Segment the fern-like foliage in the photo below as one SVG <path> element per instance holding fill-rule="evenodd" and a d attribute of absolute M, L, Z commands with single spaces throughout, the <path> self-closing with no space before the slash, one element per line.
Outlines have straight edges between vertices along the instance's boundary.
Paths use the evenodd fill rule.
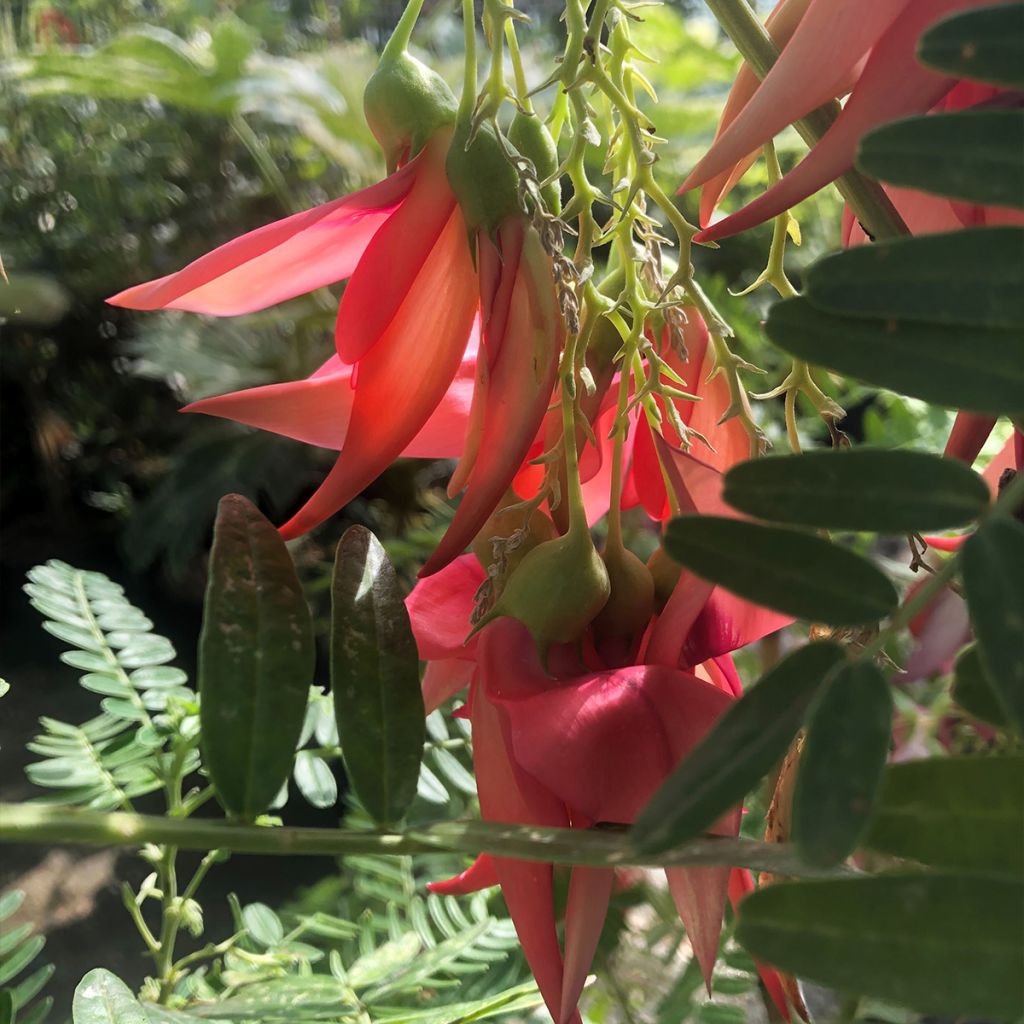
<path fill-rule="evenodd" d="M 26 768 L 30 781 L 51 791 L 46 799 L 104 810 L 131 809 L 131 800 L 162 787 L 174 757 L 177 777 L 198 768 L 199 758 L 195 745 L 198 726 L 196 698 L 182 669 L 170 665 L 176 654 L 169 640 L 152 632 L 154 624 L 125 598 L 123 588 L 100 573 L 80 571 L 56 559 L 30 570 L 25 588 L 33 607 L 44 616 L 43 628 L 69 646 L 60 659 L 83 673 L 79 684 L 100 697 L 100 714 L 79 726 L 47 717 L 40 719 L 44 732 L 27 746 L 42 759 Z"/>
<path fill-rule="evenodd" d="M 47 1018 L 53 1003 L 52 997 L 37 998 L 54 972 L 53 965 L 35 963 L 45 944 L 45 936 L 34 934 L 30 923 L 8 928 L 6 923 L 23 902 L 24 893 L 14 890 L 0 898 L 0 1022 L 15 1021 L 19 1024 L 39 1024 Z"/>

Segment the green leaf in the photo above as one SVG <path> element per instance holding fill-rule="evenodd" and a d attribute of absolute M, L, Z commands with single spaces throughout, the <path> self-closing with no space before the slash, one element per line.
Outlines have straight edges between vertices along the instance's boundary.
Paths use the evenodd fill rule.
<path fill-rule="evenodd" d="M 874 662 L 861 661 L 842 664 L 830 675 L 812 709 L 804 745 L 801 752 L 793 800 L 793 837 L 799 851 L 809 863 L 826 865 L 840 862 L 854 850 L 867 828 L 885 767 L 892 727 L 893 703 L 888 683 Z"/>
<path fill-rule="evenodd" d="M 750 601 L 797 617 L 836 626 L 852 626 L 875 622 L 889 613 L 896 605 L 899 597 L 891 581 L 869 561 L 843 547 L 801 530 L 765 525 L 726 517 L 685 515 L 670 521 L 663 542 L 668 555 L 698 575 Z"/>
<path fill-rule="evenodd" d="M 354 1004 L 351 989 L 331 977 L 322 975 L 297 976 L 292 975 L 269 980 L 261 980 L 245 985 L 229 998 L 210 1003 L 191 1006 L 188 1011 L 196 1017 L 248 1022 L 265 1020 L 280 1021 L 324 1020 L 337 1021 L 346 1009 Z"/>
<path fill-rule="evenodd" d="M 311 616 L 287 548 L 275 529 L 246 498 L 229 494 L 219 504 L 211 556 L 199 655 L 200 710 L 203 759 L 223 805 L 234 814 L 250 819 L 268 808 L 290 773 L 304 716 L 315 656 Z"/>
<path fill-rule="evenodd" d="M 415 795 L 425 737 L 424 708 L 420 686 L 417 650 L 395 572 L 381 544 L 363 527 L 351 527 L 338 545 L 332 588 L 331 681 L 337 723 L 346 770 L 354 791 L 375 821 L 389 824 L 400 820 Z"/>
<path fill-rule="evenodd" d="M 44 935 L 35 935 L 6 956 L 0 964 L 0 985 L 7 985 L 37 957 L 45 945 L 46 940 Z"/>
<path fill-rule="evenodd" d="M 701 833 L 737 804 L 784 755 L 802 723 L 808 705 L 830 671 L 844 659 L 842 649 L 833 642 L 816 642 L 802 647 L 778 663 L 723 714 L 702 742 L 681 762 L 641 812 L 631 834 L 639 851 L 657 854 Z"/>
<path fill-rule="evenodd" d="M 273 948 L 280 945 L 284 937 L 284 929 L 281 921 L 277 914 L 267 905 L 257 902 L 244 907 L 241 914 L 242 922 L 252 939 L 265 948 Z"/>
<path fill-rule="evenodd" d="M 1007 728 L 1007 718 L 995 689 L 985 673 L 976 644 L 972 644 L 959 654 L 955 663 L 952 696 L 956 703 L 975 718 L 1003 729 Z"/>
<path fill-rule="evenodd" d="M 971 522 L 989 504 L 989 489 L 981 477 L 960 461 L 917 451 L 858 448 L 810 451 L 797 455 L 753 459 L 736 465 L 725 474 L 723 497 L 728 503 L 750 516 L 803 526 L 896 533 L 939 529 Z"/>
<path fill-rule="evenodd" d="M 974 203 L 1024 209 L 1024 177 L 1021 173 L 1021 153 L 1024 149 L 1024 110 L 974 110 L 907 118 L 886 124 L 866 135 L 861 141 L 856 162 L 858 169 L 870 176 L 900 186 Z"/>
<path fill-rule="evenodd" d="M 16 1011 L 13 994 L 9 989 L 4 989 L 0 991 L 0 1024 L 15 1024 L 16 1016 Z"/>
<path fill-rule="evenodd" d="M 982 665 L 1009 720 L 1024 734 L 1024 525 L 1008 518 L 994 517 L 986 520 L 961 548 L 961 568 L 970 617 L 974 629 Z"/>
<path fill-rule="evenodd" d="M 86 974 L 76 988 L 73 999 L 73 1024 L 149 1024 L 148 1016 L 127 985 L 107 970 L 98 967 Z"/>
<path fill-rule="evenodd" d="M 821 259 L 808 270 L 805 296 L 814 306 L 825 311 L 855 317 L 889 317 L 933 323 L 1012 329 L 1024 326 L 1024 290 L 1020 286 L 1019 266 L 1024 247 L 1024 228 L 1010 226 L 973 229 L 892 240 L 868 246 L 861 246 Z"/>
<path fill-rule="evenodd" d="M 297 787 L 308 802 L 318 808 L 332 807 L 337 802 L 338 796 L 337 784 L 329 765 L 321 758 L 305 750 L 300 750 L 296 756 L 293 772 L 293 776 Z"/>
<path fill-rule="evenodd" d="M 925 65 L 958 78 L 965 78 L 1008 87 L 1024 88 L 1024 6 L 1020 3 L 1004 3 L 958 14 L 940 21 L 925 32 L 918 43 L 918 58 Z"/>
<path fill-rule="evenodd" d="M 772 341 L 789 354 L 838 372 L 935 404 L 990 414 L 1020 414 L 1024 405 L 1024 332 L 932 324 L 893 318 L 843 317 L 818 310 L 806 298 L 793 298 L 772 305 L 765 328 Z"/>
<path fill-rule="evenodd" d="M 1024 756 L 974 756 L 920 760 L 893 765 L 886 770 L 875 817 L 866 839 L 866 845 L 881 852 L 941 867 L 1022 876 L 1024 869 Z"/>
<path fill-rule="evenodd" d="M 736 939 L 754 956 L 785 971 L 839 989 L 882 998 L 921 1011 L 946 1015 L 971 1014 L 1014 1020 L 1024 1011 L 1024 987 L 1020 985 L 1024 943 L 1021 909 L 1024 904 L 1024 883 L 1007 879 L 923 873 L 886 875 L 864 878 L 774 884 L 749 895 L 740 907 Z"/>

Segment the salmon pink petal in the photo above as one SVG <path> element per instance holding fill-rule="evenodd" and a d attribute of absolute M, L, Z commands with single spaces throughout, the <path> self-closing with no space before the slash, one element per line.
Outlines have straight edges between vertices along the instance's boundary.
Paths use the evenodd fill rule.
<path fill-rule="evenodd" d="M 716 240 L 750 228 L 790 208 L 851 168 L 858 141 L 864 134 L 881 123 L 928 109 L 948 92 L 955 81 L 926 69 L 914 59 L 917 40 L 925 29 L 944 14 L 963 6 L 963 0 L 911 0 L 875 47 L 849 100 L 840 115 L 807 157 L 778 183 L 743 209 L 697 234 L 696 241 Z"/>
<path fill-rule="evenodd" d="M 645 658 L 648 663 L 672 667 L 677 667 L 681 661 L 682 651 L 689 632 L 714 589 L 714 585 L 683 569 L 662 613 L 652 627 Z"/>
<path fill-rule="evenodd" d="M 565 913 L 565 960 L 560 1023 L 571 1020 L 584 987 L 600 938 L 610 900 L 614 879 L 614 869 L 575 866 L 571 873 Z"/>
<path fill-rule="evenodd" d="M 196 401 L 184 408 L 183 412 L 214 415 L 321 447 L 338 450 L 343 448 L 355 395 L 351 382 L 353 368 L 342 363 L 336 354 L 309 377 L 299 381 L 268 385 Z M 475 356 L 463 359 L 458 373 L 439 404 L 417 435 L 402 452 L 403 457 L 448 458 L 458 455 L 472 397 Z"/>
<path fill-rule="evenodd" d="M 966 605 L 961 597 L 949 590 L 944 590 L 911 622 L 911 630 L 917 641 L 904 669 L 901 682 L 909 682 L 925 678 L 938 673 L 951 671 L 954 658 L 959 650 L 970 640 L 971 632 Z M 911 596 L 920 586 L 919 582 L 911 589 Z"/>
<path fill-rule="evenodd" d="M 564 827 L 570 824 L 565 808 L 552 794 L 518 767 L 510 756 L 511 746 L 508 727 L 501 712 L 479 687 L 472 698 L 473 755 L 481 812 L 486 820 Z M 556 1020 L 560 1019 L 562 1000 L 563 959 L 556 932 L 552 865 L 495 857 L 494 864 L 503 895 L 522 947 L 549 1011 Z M 489 669 L 483 665 L 482 679 L 486 680 Z M 495 623 L 484 632 L 483 638 L 500 623 Z M 577 1015 L 565 1024 L 579 1024 Z"/>
<path fill-rule="evenodd" d="M 405 601 L 420 658 L 427 661 L 470 657 L 479 639 L 475 636 L 467 646 L 463 644 L 472 627 L 470 621 L 474 606 L 475 594 L 487 576 L 474 555 L 467 554 L 456 559 L 432 577 L 418 581 Z"/>
<path fill-rule="evenodd" d="M 974 462 L 995 426 L 997 418 L 962 411 L 958 412 L 944 451 L 945 456 L 958 459 L 971 466 Z"/>
<path fill-rule="evenodd" d="M 742 696 L 743 690 L 742 683 L 736 670 L 734 662 L 730 655 L 726 654 L 706 660 L 701 666 L 708 675 L 711 682 L 727 693 L 737 698 Z"/>
<path fill-rule="evenodd" d="M 730 168 L 795 121 L 848 89 L 851 71 L 889 27 L 908 0 L 863 0 L 855 5 L 842 0 L 812 0 L 775 63 L 747 101 L 684 182 L 681 191 L 687 191 Z"/>
<path fill-rule="evenodd" d="M 442 895 L 467 895 L 499 884 L 497 872 L 493 858 L 487 854 L 480 854 L 467 869 L 450 879 L 427 883 L 426 887 L 430 892 Z"/>
<path fill-rule="evenodd" d="M 759 152 L 755 149 L 745 157 L 708 180 L 704 185 L 701 196 L 699 222 L 702 227 L 707 226 L 716 207 L 754 162 Z M 745 61 L 741 66 L 724 106 L 715 135 L 715 143 L 736 118 L 759 87 L 760 80 Z M 780 0 L 765 20 L 765 27 L 776 46 L 781 50 L 791 37 L 811 0 Z"/>
<path fill-rule="evenodd" d="M 170 308 L 213 315 L 232 316 L 260 310 L 351 276 L 373 237 L 401 205 L 412 186 L 416 171 L 415 161 L 378 184 L 263 227 L 224 244 L 178 272 L 122 291 L 108 300 L 112 305 L 145 310 Z"/>
<path fill-rule="evenodd" d="M 349 502 L 404 452 L 442 401 L 458 371 L 468 341 L 476 308 L 475 279 L 465 240 L 465 224 L 457 207 L 384 335 L 360 363 L 348 433 L 339 459 L 317 492 L 279 532 L 288 540 L 309 531 Z"/>
<path fill-rule="evenodd" d="M 485 335 L 484 346 L 491 367 L 477 459 L 468 477 L 466 492 L 444 537 L 419 574 L 426 577 L 439 570 L 462 551 L 483 525 L 507 490 L 534 441 L 552 395 L 561 337 L 561 322 L 554 295 L 552 265 L 532 227 L 524 236 L 504 337 L 496 346 Z M 498 357 L 491 363 L 491 353 L 497 349 Z"/>
<path fill-rule="evenodd" d="M 727 866 L 718 867 L 668 868 L 665 872 L 676 909 L 682 920 L 709 993 L 711 989 L 711 976 L 716 960 L 724 913 L 730 870 Z M 735 821 L 735 830 L 718 833 L 734 835 L 738 833 L 740 812 L 738 808 L 731 814 L 730 825 Z"/>
<path fill-rule="evenodd" d="M 401 206 L 372 238 L 343 293 L 338 312 L 336 334 L 337 352 L 345 363 L 354 363 L 361 359 L 385 333 L 403 305 L 405 298 L 450 218 L 456 201 L 445 176 L 444 164 L 450 140 L 450 128 L 435 133 L 416 159 L 417 167 L 412 187 Z"/>
<path fill-rule="evenodd" d="M 428 662 L 421 684 L 426 715 L 431 713 L 470 684 L 476 669 L 474 661 L 453 658 Z"/>
<path fill-rule="evenodd" d="M 792 623 L 794 618 L 746 601 L 720 588 L 715 588 L 688 632 L 681 659 L 681 667 L 688 667 L 737 650 Z"/>

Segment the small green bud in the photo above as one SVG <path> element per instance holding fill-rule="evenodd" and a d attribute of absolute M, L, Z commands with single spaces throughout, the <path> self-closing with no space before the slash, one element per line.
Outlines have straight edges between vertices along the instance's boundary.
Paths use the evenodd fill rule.
<path fill-rule="evenodd" d="M 517 112 L 512 121 L 508 133 L 508 139 L 521 155 L 530 160 L 534 165 L 538 180 L 542 181 L 554 175 L 558 168 L 558 157 L 556 145 L 545 123 L 537 116 Z M 549 212 L 557 215 L 561 209 L 561 196 L 557 180 L 551 182 L 541 191 Z"/>
<path fill-rule="evenodd" d="M 446 169 L 449 182 L 461 208 L 470 235 L 482 230 L 493 236 L 499 225 L 509 217 L 521 215 L 518 193 L 518 174 L 504 152 L 492 126 L 484 123 L 467 150 L 466 145 L 470 130 L 470 125 L 457 125 L 447 157 Z"/>
<path fill-rule="evenodd" d="M 405 51 L 391 55 L 384 55 L 367 83 L 364 93 L 364 111 L 369 126 L 384 152 L 389 172 L 416 154 L 438 128 L 454 123 L 457 103 L 446 82 L 434 71 Z"/>
<path fill-rule="evenodd" d="M 542 663 L 546 664 L 548 648 L 554 643 L 570 643 L 576 641 L 607 602 L 610 591 L 608 571 L 594 547 L 588 531 L 571 531 L 565 535 L 538 545 L 526 555 L 507 583 L 494 607 L 480 625 L 502 616 L 514 617 L 526 626 L 536 643 Z"/>
<path fill-rule="evenodd" d="M 472 542 L 471 549 L 485 571 L 495 560 L 493 541 L 499 538 L 513 541 L 505 546 L 505 561 L 506 579 L 516 569 L 528 553 L 542 543 L 556 538 L 558 534 L 554 524 L 548 516 L 537 507 L 525 518 L 522 509 L 512 509 L 508 511 L 499 508 L 488 520 Z M 510 491 L 503 500 L 502 504 L 511 504 L 519 499 Z"/>

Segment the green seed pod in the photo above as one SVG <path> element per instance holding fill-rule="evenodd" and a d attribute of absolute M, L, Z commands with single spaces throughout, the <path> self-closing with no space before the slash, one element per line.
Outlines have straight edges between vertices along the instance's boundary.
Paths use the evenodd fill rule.
<path fill-rule="evenodd" d="M 403 51 L 383 57 L 367 83 L 364 93 L 364 111 L 369 126 L 384 152 L 389 174 L 401 163 L 416 155 L 434 131 L 455 121 L 456 101 L 448 85 L 439 75 L 417 59 Z"/>
<path fill-rule="evenodd" d="M 518 545 L 506 551 L 505 562 L 507 576 L 516 569 L 528 553 L 542 543 L 556 538 L 558 534 L 553 522 L 542 510 L 534 509 L 527 518 L 521 509 L 503 510 L 502 505 L 514 503 L 520 499 L 510 491 L 503 499 L 498 511 L 492 514 L 473 541 L 470 547 L 485 571 L 495 560 L 492 540 L 496 538 L 512 538 L 518 531 L 522 531 L 522 539 Z"/>
<path fill-rule="evenodd" d="M 466 143 L 469 133 L 469 125 L 457 125 L 447 157 L 446 169 L 449 182 L 461 208 L 470 235 L 482 230 L 493 236 L 499 225 L 510 216 L 522 216 L 518 195 L 518 174 L 506 155 L 490 124 L 484 124 L 467 150 Z"/>
<path fill-rule="evenodd" d="M 521 155 L 533 162 L 539 182 L 553 176 L 558 167 L 557 147 L 546 125 L 540 117 L 517 112 L 512 121 L 508 133 L 508 139 Z M 553 180 L 541 191 L 550 213 L 557 215 L 561 209 L 561 197 L 558 182 Z"/>
<path fill-rule="evenodd" d="M 481 625 L 505 615 L 515 618 L 525 625 L 533 637 L 542 661 L 545 665 L 551 643 L 570 643 L 576 641 L 607 602 L 610 591 L 608 571 L 594 547 L 588 531 L 571 531 L 566 535 L 540 544 L 527 554 L 510 578 L 491 612 L 482 620 Z"/>
<path fill-rule="evenodd" d="M 655 610 L 660 614 L 664 609 L 682 573 L 682 567 L 669 556 L 663 548 L 659 547 L 655 550 L 646 563 L 654 582 Z"/>
<path fill-rule="evenodd" d="M 611 588 L 609 600 L 593 622 L 599 639 L 622 639 L 628 647 L 641 637 L 653 614 L 655 601 L 655 582 L 651 572 L 644 562 L 620 543 L 608 547 L 602 557 L 608 573 Z"/>

